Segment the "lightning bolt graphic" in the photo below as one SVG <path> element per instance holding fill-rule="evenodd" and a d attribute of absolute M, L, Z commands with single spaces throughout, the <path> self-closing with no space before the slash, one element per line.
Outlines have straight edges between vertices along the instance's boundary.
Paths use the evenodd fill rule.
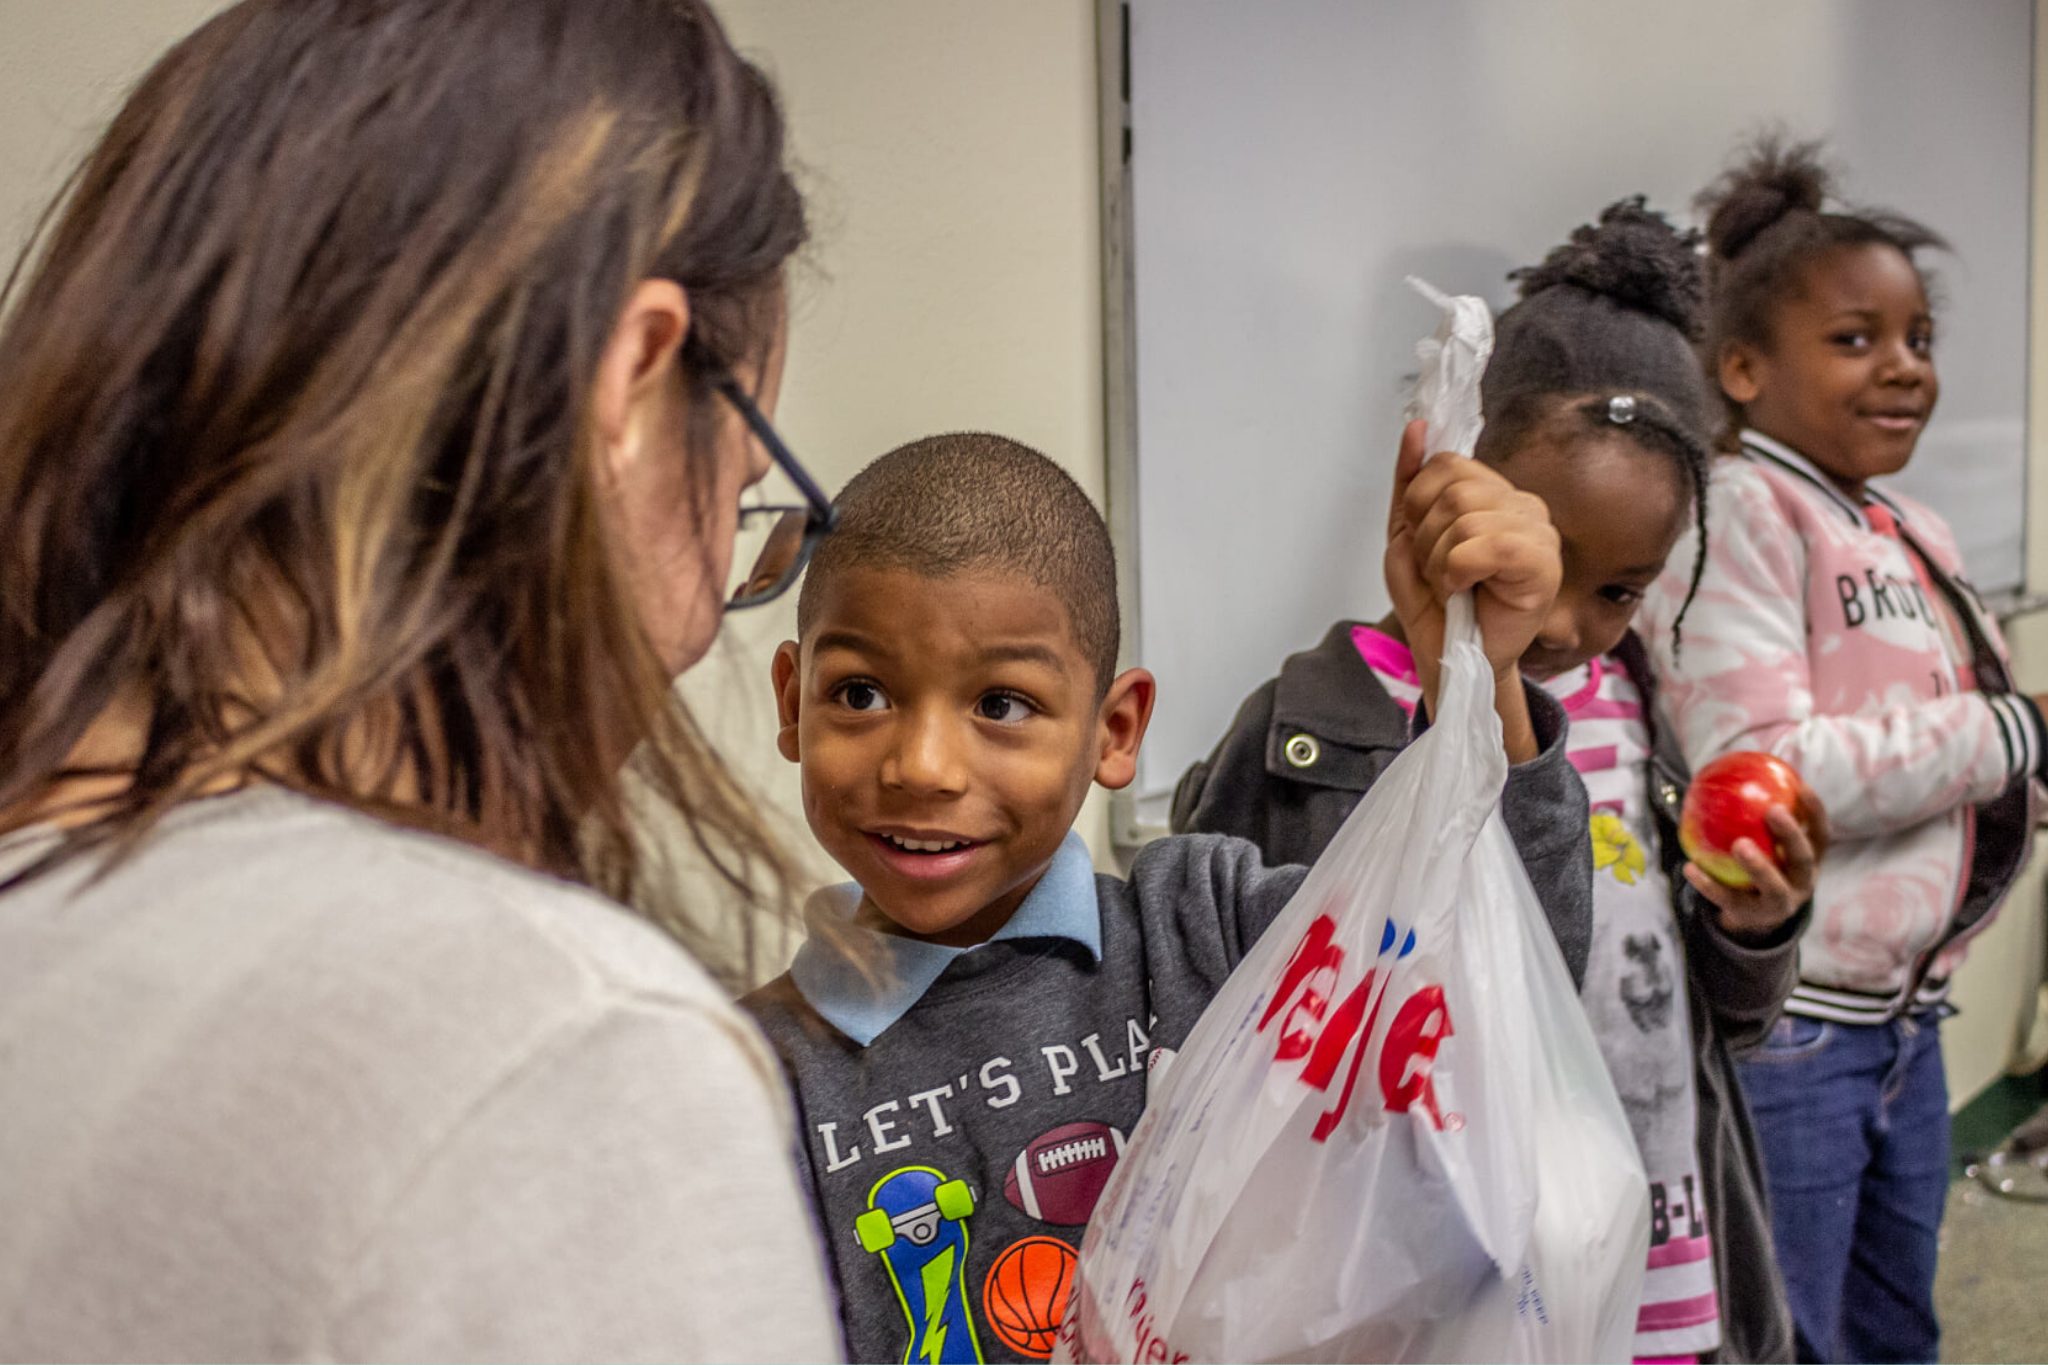
<path fill-rule="evenodd" d="M 930 1365 L 939 1365 L 949 1329 L 943 1320 L 949 1302 L 955 1253 L 949 1246 L 943 1253 L 924 1265 L 921 1272 L 926 1318 L 923 1356 Z"/>

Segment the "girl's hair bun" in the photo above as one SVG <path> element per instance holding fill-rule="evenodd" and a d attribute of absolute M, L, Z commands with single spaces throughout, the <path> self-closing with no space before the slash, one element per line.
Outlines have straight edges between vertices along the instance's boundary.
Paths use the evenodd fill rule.
<path fill-rule="evenodd" d="M 1794 212 L 1818 213 L 1833 190 L 1832 176 L 1822 160 L 1820 141 L 1793 142 L 1774 130 L 1758 137 L 1724 174 L 1699 195 L 1695 205 L 1707 218 L 1706 237 L 1715 257 L 1730 261 L 1750 245 L 1766 230 Z"/>
<path fill-rule="evenodd" d="M 1559 285 L 1570 285 L 1670 323 L 1689 339 L 1698 339 L 1705 326 L 1706 290 L 1696 231 L 1677 231 L 1662 215 L 1646 208 L 1644 196 L 1636 195 L 1607 206 L 1596 223 L 1578 227 L 1567 242 L 1552 250 L 1541 264 L 1512 272 L 1524 300 Z"/>

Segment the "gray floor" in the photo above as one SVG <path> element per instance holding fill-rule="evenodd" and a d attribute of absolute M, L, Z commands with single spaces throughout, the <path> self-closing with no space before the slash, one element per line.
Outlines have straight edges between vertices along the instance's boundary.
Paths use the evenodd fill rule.
<path fill-rule="evenodd" d="M 2048 1362 L 2048 1205 L 2002 1199 L 1970 1180 L 1959 1180 L 1951 1189 L 1937 1283 L 1937 1301 L 1943 1325 L 1943 1360 L 1950 1362 Z"/>

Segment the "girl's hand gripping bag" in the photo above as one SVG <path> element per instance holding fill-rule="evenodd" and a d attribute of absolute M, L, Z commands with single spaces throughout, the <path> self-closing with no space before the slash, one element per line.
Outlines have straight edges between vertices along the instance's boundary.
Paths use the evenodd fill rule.
<path fill-rule="evenodd" d="M 1508 765 L 1469 594 L 1451 602 L 1437 722 L 1402 754 L 1353 813 L 1287 908 L 1231 977 L 1164 1073 L 1091 1222 L 1055 1359 L 1090 1361 L 1627 1361 L 1649 1236 L 1646 1180 L 1628 1126 L 1563 961 L 1498 810 Z M 1446 310 L 1443 327 L 1422 346 L 1418 404 L 1429 421 L 1429 448 L 1471 451 L 1479 429 L 1478 380 L 1491 344 L 1491 317 L 1478 299 L 1449 299 L 1418 285 Z"/>

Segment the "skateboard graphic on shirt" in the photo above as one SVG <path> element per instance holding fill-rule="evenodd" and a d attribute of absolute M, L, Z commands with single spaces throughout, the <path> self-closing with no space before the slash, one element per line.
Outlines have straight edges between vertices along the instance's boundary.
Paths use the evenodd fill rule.
<path fill-rule="evenodd" d="M 966 1221 L 976 1209 L 973 1194 L 964 1181 L 949 1179 L 935 1168 L 912 1165 L 885 1175 L 870 1191 L 867 1210 L 856 1217 L 855 1232 L 863 1250 L 881 1257 L 911 1334 L 903 1358 L 904 1365 L 977 1365 L 984 1360 L 972 1316 L 966 1276 L 969 1238 Z"/>

